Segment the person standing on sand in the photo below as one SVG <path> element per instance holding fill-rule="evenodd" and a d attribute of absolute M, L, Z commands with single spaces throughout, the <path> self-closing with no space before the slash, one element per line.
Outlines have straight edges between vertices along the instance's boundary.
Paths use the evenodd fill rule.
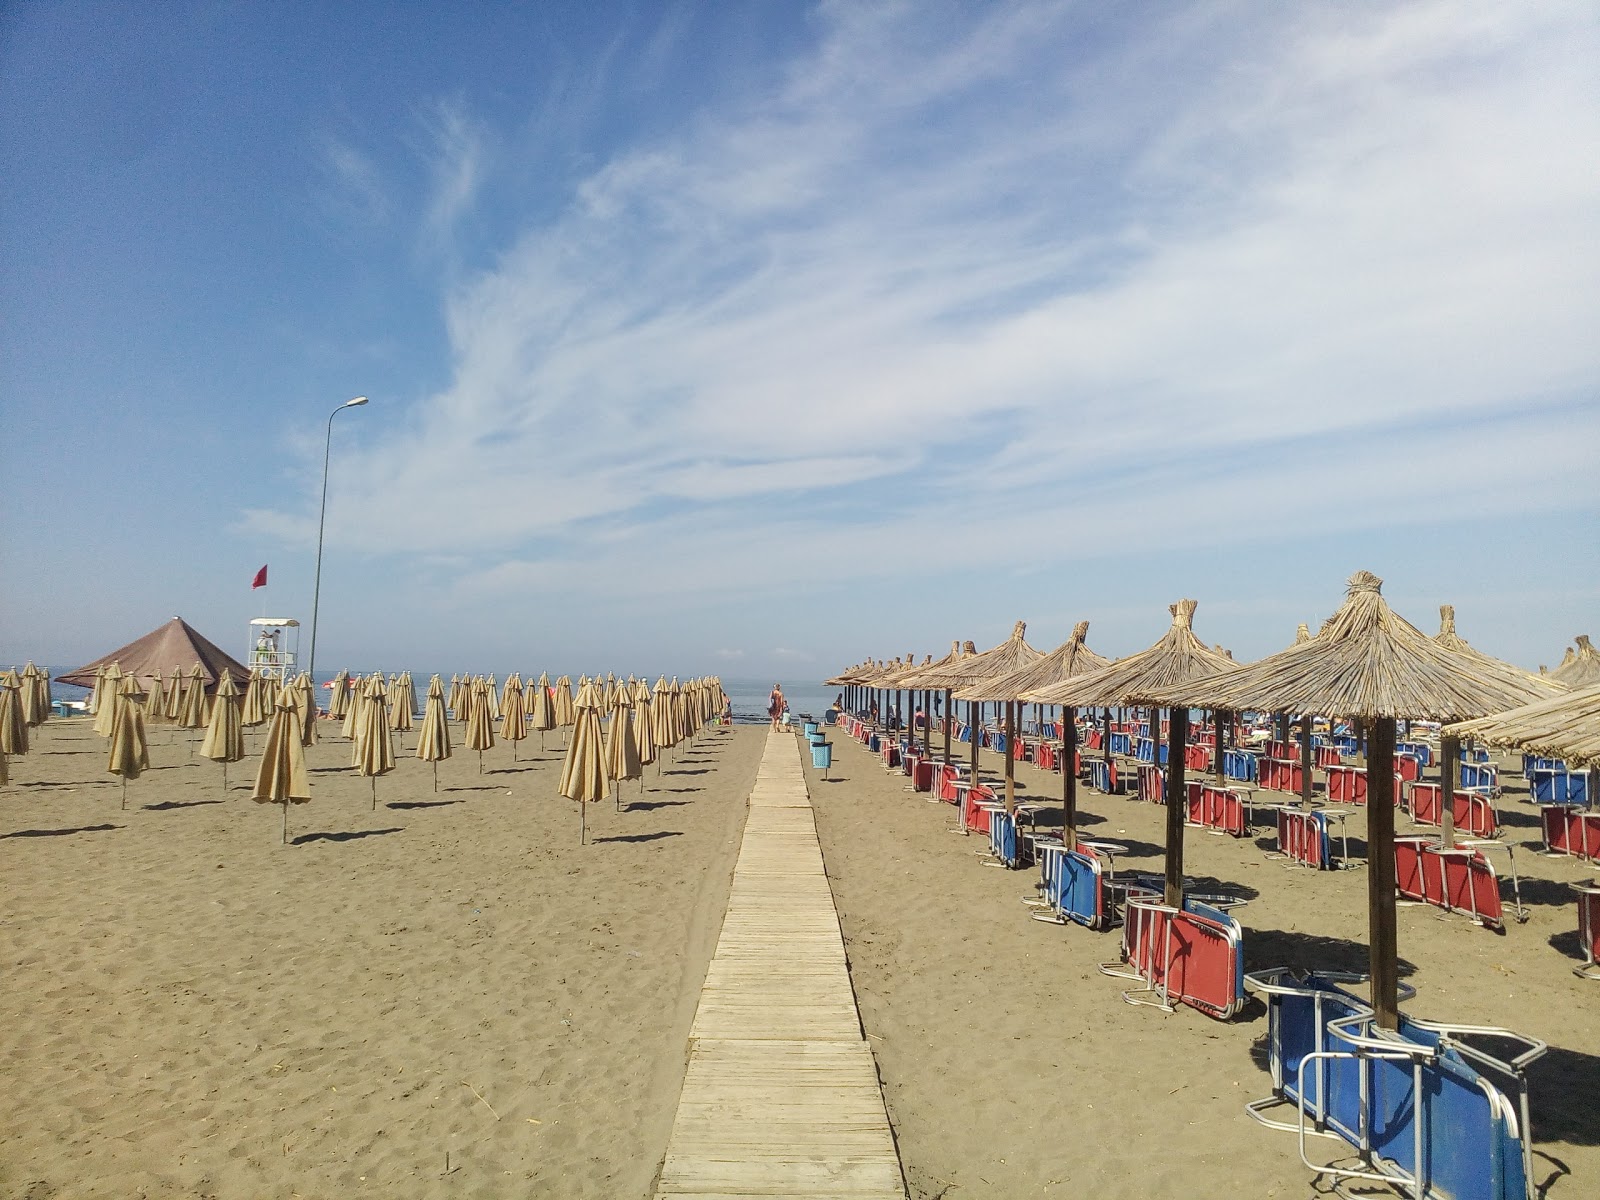
<path fill-rule="evenodd" d="M 768 712 L 772 730 L 778 730 L 784 712 L 787 706 L 780 683 L 775 683 L 769 698 Z"/>

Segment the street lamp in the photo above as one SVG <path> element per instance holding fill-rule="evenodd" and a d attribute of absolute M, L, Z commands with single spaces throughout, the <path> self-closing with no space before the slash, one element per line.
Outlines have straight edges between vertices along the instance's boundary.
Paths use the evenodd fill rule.
<path fill-rule="evenodd" d="M 318 610 L 320 595 L 320 579 L 327 494 L 332 425 L 335 416 L 347 409 L 368 404 L 367 396 L 358 396 L 337 407 L 329 416 L 325 446 L 325 453 L 315 577 L 311 636 L 308 672 L 315 690 L 315 663 Z"/>

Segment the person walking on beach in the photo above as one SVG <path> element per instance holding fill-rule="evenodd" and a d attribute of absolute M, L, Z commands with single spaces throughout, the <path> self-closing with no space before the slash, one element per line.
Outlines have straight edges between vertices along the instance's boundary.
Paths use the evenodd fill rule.
<path fill-rule="evenodd" d="M 772 730 L 778 730 L 784 712 L 787 706 L 780 683 L 775 683 L 769 698 L 768 712 Z"/>

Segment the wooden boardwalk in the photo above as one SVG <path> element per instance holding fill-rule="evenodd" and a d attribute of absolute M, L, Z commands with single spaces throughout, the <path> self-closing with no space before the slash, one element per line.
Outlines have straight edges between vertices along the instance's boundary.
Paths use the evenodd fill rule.
<path fill-rule="evenodd" d="M 832 895 L 827 881 L 795 737 L 788 733 L 770 733 L 753 791 L 727 911 L 692 1027 L 687 1072 L 656 1195 L 661 1200 L 744 1197 L 820 1200 L 905 1200 L 905 1187 L 870 1049 L 862 1034 Z"/>

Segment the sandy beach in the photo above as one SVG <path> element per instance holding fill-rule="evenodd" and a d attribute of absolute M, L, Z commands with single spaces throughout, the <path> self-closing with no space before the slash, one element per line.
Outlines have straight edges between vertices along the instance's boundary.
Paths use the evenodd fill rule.
<path fill-rule="evenodd" d="M 862 1018 L 877 1059 L 913 1198 L 1093 1195 L 1100 1197 L 1201 1196 L 1309 1196 L 1313 1175 L 1299 1160 L 1295 1135 L 1266 1129 L 1245 1115 L 1243 1103 L 1270 1093 L 1262 1046 L 1268 1021 L 1259 1002 L 1228 1023 L 1183 1007 L 1171 1015 L 1122 1002 L 1123 981 L 1100 974 L 1097 963 L 1118 958 L 1120 935 L 1032 922 L 1020 902 L 1038 876 L 987 865 L 987 841 L 952 834 L 956 809 L 905 790 L 908 780 L 838 730 L 828 783 L 806 765 Z M 1600 1185 L 1600 992 L 1571 973 L 1577 957 L 1572 881 L 1592 878 L 1595 868 L 1574 858 L 1539 858 L 1537 812 L 1515 789 L 1521 779 L 1503 774 L 1509 792 L 1499 805 L 1508 841 L 1514 844 L 1530 921 L 1497 934 L 1426 907 L 1401 907 L 1398 933 L 1403 978 L 1418 990 L 1406 1010 L 1431 1019 L 1503 1026 L 1550 1042 L 1550 1052 L 1531 1070 L 1536 1180 L 1551 1200 L 1593 1196 Z M 1252 899 L 1235 913 L 1245 928 L 1246 971 L 1284 965 L 1365 971 L 1367 927 L 1365 869 L 1312 873 L 1265 857 L 1272 833 L 1264 826 L 1244 840 L 1187 830 L 1186 872 Z M 1160 871 L 1164 809 L 1080 789 L 1081 831 L 1127 845 L 1125 867 Z M 1018 764 L 1019 793 L 1057 806 L 1039 822 L 1059 828 L 1060 777 Z M 1360 813 L 1350 819 L 1351 855 L 1365 854 Z M 1342 1154 L 1342 1143 L 1312 1141 L 1311 1153 Z M 1000 759 L 984 751 L 984 768 L 998 776 Z"/>
<path fill-rule="evenodd" d="M 220 767 L 189 755 L 189 732 L 155 730 L 152 770 L 130 786 L 127 811 L 85 721 L 52 721 L 0 794 L 0 953 L 8 984 L 0 1004 L 0 1194 L 23 1197 L 199 1197 L 450 1196 L 649 1197 L 672 1127 L 694 1007 L 720 924 L 764 728 L 714 729 L 614 804 L 591 807 L 591 846 L 579 847 L 575 806 L 554 796 L 559 751 L 499 745 L 484 760 L 462 752 L 441 767 L 438 793 L 426 765 L 405 757 L 372 797 L 338 739 L 311 748 L 315 800 L 290 812 L 291 846 L 279 845 L 279 809 L 249 802 L 247 760 L 223 794 Z M 987 865 L 983 842 L 951 834 L 955 810 L 905 790 L 906 780 L 837 731 L 829 780 L 805 767 L 858 999 L 913 1197 L 1252 1195 L 1310 1196 L 1314 1174 L 1299 1161 L 1294 1137 L 1251 1122 L 1242 1104 L 1267 1092 L 1259 1003 L 1231 1022 L 1128 1005 L 1096 964 L 1118 956 L 1118 935 L 1031 922 L 1021 904 L 1035 876 Z M 1534 856 L 1536 815 L 1513 791 L 1501 804 L 1531 918 L 1499 935 L 1421 907 L 1400 910 L 1400 954 L 1417 1015 L 1507 1026 L 1551 1042 L 1533 1073 L 1536 1180 L 1553 1200 L 1592 1196 L 1600 1177 L 1600 1016 L 1593 985 L 1578 981 L 1569 882 L 1595 874 L 1583 862 Z M 1188 831 L 1188 872 L 1245 894 L 1247 969 L 1284 964 L 1365 967 L 1365 871 L 1295 871 L 1265 857 L 1266 829 L 1243 841 Z M 1124 843 L 1129 867 L 1159 866 L 1162 811 L 1156 806 L 1082 792 L 1085 831 Z M 1020 765 L 1019 792 L 1054 803 L 1060 780 Z"/>
<path fill-rule="evenodd" d="M 468 1196 L 635 1197 L 648 1195 L 672 1126 L 694 1007 L 722 916 L 745 806 L 765 733 L 761 729 L 711 730 L 624 791 L 624 813 L 609 800 L 590 807 L 591 845 L 580 847 L 576 806 L 556 796 L 559 736 L 522 743 L 518 763 L 504 742 L 484 757 L 460 751 L 440 768 L 437 795 L 427 764 L 407 758 L 378 782 L 375 812 L 367 783 L 348 769 L 349 743 L 330 739 L 310 749 L 314 800 L 289 812 L 291 846 L 280 845 L 280 809 L 248 800 L 252 761 L 236 764 L 224 795 L 219 765 L 189 755 L 190 732 L 153 729 L 152 769 L 128 788 L 128 810 L 86 720 L 49 721 L 0 794 L 0 1062 L 0 1194 L 9 1197 L 197 1197 Z"/>

